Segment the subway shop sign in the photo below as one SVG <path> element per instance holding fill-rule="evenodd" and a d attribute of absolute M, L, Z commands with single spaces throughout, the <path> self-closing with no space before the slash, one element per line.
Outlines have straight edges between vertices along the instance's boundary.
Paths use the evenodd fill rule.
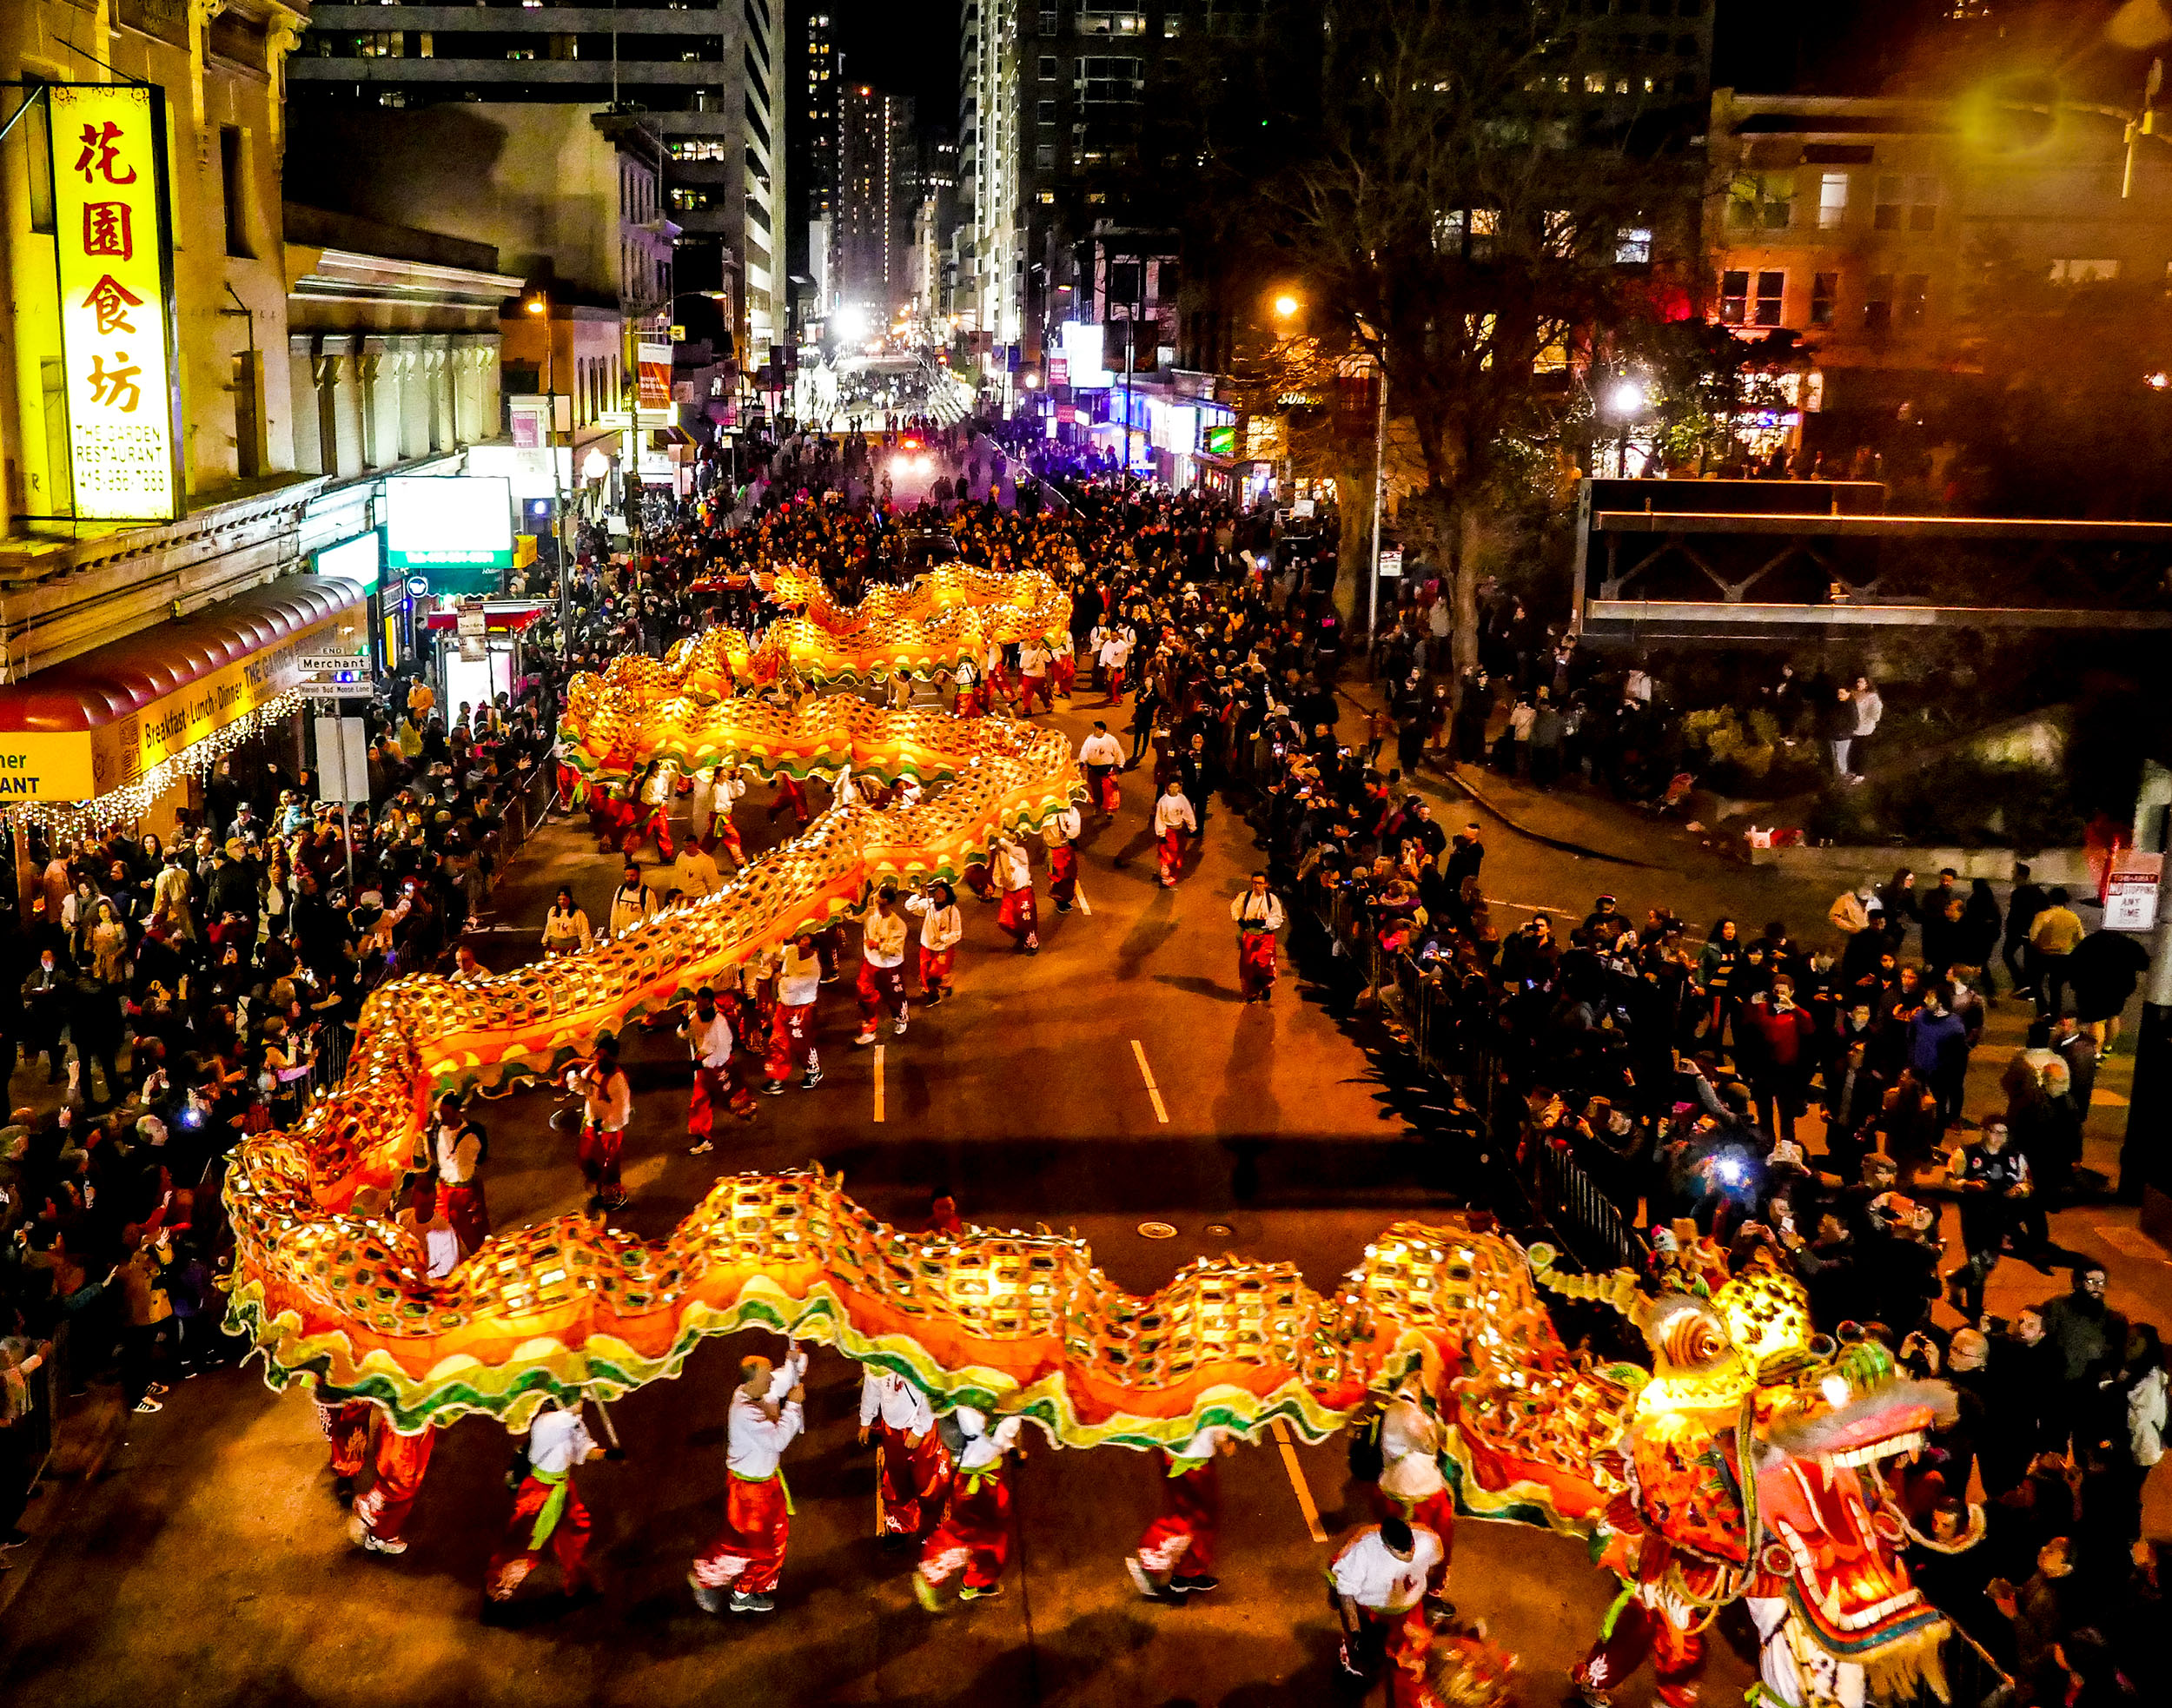
<path fill-rule="evenodd" d="M 300 659 L 334 649 L 343 625 L 352 626 L 352 612 L 336 614 L 273 645 L 244 657 L 126 715 L 83 731 L 0 732 L 0 799 L 90 800 L 136 781 L 153 768 L 296 687 L 304 674 Z"/>

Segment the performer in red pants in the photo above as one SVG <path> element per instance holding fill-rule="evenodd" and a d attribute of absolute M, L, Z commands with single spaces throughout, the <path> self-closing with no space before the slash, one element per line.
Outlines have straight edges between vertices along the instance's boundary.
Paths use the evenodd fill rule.
<path fill-rule="evenodd" d="M 992 1426 L 984 1413 L 961 1406 L 953 1415 L 965 1439 L 952 1473 L 941 1520 L 924 1539 L 913 1580 L 914 1593 L 930 1612 L 943 1606 L 942 1586 L 953 1575 L 963 1572 L 958 1599 L 967 1601 L 999 1595 L 1009 1551 L 1010 1498 L 1004 1457 L 1015 1441 L 1023 1420 L 1014 1416 Z"/>
<path fill-rule="evenodd" d="M 569 1595 L 596 1587 L 593 1575 L 586 1564 L 586 1549 L 593 1523 L 572 1480 L 576 1465 L 599 1456 L 603 1450 L 587 1433 L 578 1410 L 566 1410 L 553 1400 L 529 1428 L 526 1471 L 517 1490 L 505 1534 L 486 1568 L 485 1594 L 489 1604 L 505 1603 L 538 1566 L 546 1546 L 558 1560 L 563 1592 Z"/>
<path fill-rule="evenodd" d="M 942 1444 L 931 1408 L 924 1393 L 907 1379 L 871 1364 L 864 1365 L 858 1437 L 862 1446 L 875 1439 L 880 1459 L 878 1482 L 881 1539 L 885 1546 L 902 1546 L 918 1538 L 929 1511 L 938 1505 L 950 1471 L 948 1455 Z"/>
<path fill-rule="evenodd" d="M 1420 1403 L 1424 1378 L 1410 1377 L 1382 1415 L 1380 1440 L 1383 1467 L 1374 1502 L 1379 1518 L 1401 1518 L 1414 1529 L 1430 1530 L 1440 1542 L 1440 1557 L 1428 1573 L 1427 1596 L 1438 1599 L 1444 1588 L 1454 1543 L 1454 1508 L 1438 1461 L 1441 1438 L 1437 1422 Z"/>
<path fill-rule="evenodd" d="M 1216 1454 L 1235 1452 L 1235 1441 L 1227 1429 L 1216 1427 L 1200 1431 L 1189 1443 L 1162 1454 L 1165 1473 L 1161 1483 L 1162 1511 L 1141 1535 L 1136 1552 L 1124 1560 L 1127 1571 L 1142 1596 L 1159 1600 L 1170 1594 L 1208 1593 L 1220 1586 L 1213 1571 L 1220 1513 L 1220 1494 Z"/>
<path fill-rule="evenodd" d="M 991 864 L 1001 890 L 1002 902 L 997 919 L 998 927 L 1014 937 L 1020 952 L 1036 953 L 1040 946 L 1037 936 L 1037 919 L 1031 866 L 1024 844 L 1000 835 L 996 841 Z"/>
<path fill-rule="evenodd" d="M 329 1466 L 333 1473 L 334 1495 L 344 1507 L 351 1500 L 354 1482 L 368 1463 L 370 1421 L 376 1409 L 368 1400 L 349 1400 L 331 1403 L 320 1400 L 316 1401 L 317 1421 L 329 1445 Z"/>
<path fill-rule="evenodd" d="M 688 1578 L 698 1605 L 706 1612 L 764 1613 L 775 1610 L 771 1593 L 779 1580 L 789 1542 L 792 1504 L 779 1464 L 783 1450 L 803 1429 L 805 1356 L 793 1346 L 780 1366 L 756 1355 L 741 1363 L 742 1380 L 731 1402 L 727 1427 L 728 1490 L 724 1525 L 717 1537 L 693 1563 Z"/>
<path fill-rule="evenodd" d="M 911 1016 L 905 984 L 904 954 L 908 929 L 906 918 L 897 905 L 897 893 L 893 885 L 886 884 L 877 894 L 875 908 L 864 919 L 863 956 L 857 986 L 861 1027 L 853 1042 L 861 1047 L 874 1043 L 877 1021 L 886 1008 L 891 1016 L 893 1036 L 905 1034 Z"/>
<path fill-rule="evenodd" d="M 1076 807 L 1068 807 L 1043 825 L 1043 838 L 1049 850 L 1048 858 L 1050 875 L 1050 895 L 1059 914 L 1069 913 L 1075 902 L 1078 866 L 1076 851 L 1071 844 L 1082 831 L 1081 815 Z"/>
<path fill-rule="evenodd" d="M 822 975 L 822 965 L 813 933 L 803 931 L 778 955 L 764 1095 L 780 1096 L 795 1066 L 803 1069 L 802 1089 L 813 1089 L 822 1079 L 818 1052 L 813 1042 L 815 1010 Z"/>
<path fill-rule="evenodd" d="M 689 1154 L 702 1155 L 713 1149 L 715 1111 L 721 1105 L 745 1122 L 754 1119 L 755 1102 L 752 1092 L 738 1082 L 732 1061 L 736 1041 L 731 1022 L 718 1008 L 714 990 L 705 985 L 697 991 L 694 1011 L 682 1022 L 678 1033 L 686 1041 L 693 1059 L 694 1078 L 688 1117 L 688 1132 L 694 1141 Z"/>
<path fill-rule="evenodd" d="M 349 1539 L 366 1551 L 395 1555 L 405 1552 L 408 1545 L 401 1534 L 420 1493 L 434 1445 L 435 1429 L 427 1426 L 417 1435 L 402 1435 L 393 1430 L 383 1410 L 376 1410 L 370 1429 L 373 1474 L 370 1486 L 356 1499 L 348 1526 Z"/>

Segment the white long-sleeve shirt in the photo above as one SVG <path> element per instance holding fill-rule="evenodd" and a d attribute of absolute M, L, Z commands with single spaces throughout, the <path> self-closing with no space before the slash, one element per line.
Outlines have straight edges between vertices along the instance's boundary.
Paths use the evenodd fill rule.
<path fill-rule="evenodd" d="M 863 1366 L 863 1383 L 858 1417 L 862 1427 L 873 1424 L 878 1417 L 889 1428 L 910 1434 L 924 1435 L 935 1427 L 933 1410 L 924 1394 L 908 1380 L 871 1365 Z"/>
<path fill-rule="evenodd" d="M 1121 745 L 1112 734 L 1103 731 L 1088 736 L 1081 744 L 1077 757 L 1081 765 L 1095 766 L 1117 766 L 1123 763 L 1124 752 Z"/>
<path fill-rule="evenodd" d="M 532 1468 L 548 1476 L 566 1473 L 593 1453 L 596 1447 L 577 1411 L 553 1410 L 540 1413 L 530 1429 L 527 1452 Z"/>
<path fill-rule="evenodd" d="M 1007 892 L 1029 888 L 1033 882 L 1030 859 L 1025 847 L 1020 843 L 1006 839 L 998 843 L 996 849 L 997 873 L 1000 887 Z"/>
<path fill-rule="evenodd" d="M 1255 895 L 1248 889 L 1233 900 L 1230 911 L 1232 920 L 1242 924 L 1262 925 L 1271 933 L 1279 931 L 1285 924 L 1285 915 L 1280 899 L 1270 891 L 1263 897 Z"/>
<path fill-rule="evenodd" d="M 1154 831 L 1157 837 L 1164 835 L 1170 830 L 1180 826 L 1189 833 L 1197 834 L 1197 824 L 1194 810 L 1188 798 L 1181 791 L 1173 795 L 1166 792 L 1156 799 L 1153 822 Z"/>
<path fill-rule="evenodd" d="M 1076 838 L 1081 833 L 1083 823 L 1079 811 L 1075 806 L 1067 808 L 1044 823 L 1043 830 L 1043 841 L 1050 847 L 1060 846 Z"/>
<path fill-rule="evenodd" d="M 1388 1407 L 1383 1415 L 1380 1444 L 1383 1460 L 1380 1486 L 1387 1493 L 1412 1501 L 1422 1500 L 1440 1491 L 1445 1485 L 1437 1458 L 1440 1442 L 1438 1427 L 1414 1400 L 1401 1397 Z"/>
<path fill-rule="evenodd" d="M 773 1420 L 765 1408 L 769 1401 L 757 1401 L 740 1389 L 735 1390 L 729 1411 L 727 1465 L 730 1473 L 748 1480 L 765 1480 L 776 1473 L 784 1449 L 802 1430 L 804 1420 L 801 1405 L 785 1397 L 805 1377 L 805 1354 L 790 1357 L 774 1367 L 770 1393 L 780 1407 Z"/>
<path fill-rule="evenodd" d="M 1413 1557 L 1407 1562 L 1394 1558 L 1375 1526 L 1360 1533 L 1337 1554 L 1328 1571 L 1337 1593 L 1348 1596 L 1361 1606 L 1376 1612 L 1394 1613 L 1407 1611 L 1422 1599 L 1430 1570 L 1442 1557 L 1441 1545 L 1434 1532 L 1421 1526 L 1413 1526 Z"/>
<path fill-rule="evenodd" d="M 735 1047 L 735 1035 L 729 1021 L 720 1009 L 705 1022 L 696 1013 L 688 1016 L 684 1029 L 693 1058 L 703 1065 L 719 1071 L 729 1064 Z"/>
<path fill-rule="evenodd" d="M 886 917 L 878 909 L 869 912 L 863 922 L 864 937 L 864 957 L 869 964 L 886 969 L 902 964 L 908 929 L 904 916 L 894 911 Z"/>
<path fill-rule="evenodd" d="M 905 905 L 908 910 L 923 917 L 919 939 L 924 949 L 937 953 L 952 948 L 963 939 L 963 915 L 956 905 L 937 908 L 930 897 L 915 896 L 906 899 Z"/>
<path fill-rule="evenodd" d="M 957 1462 L 961 1472 L 983 1469 L 998 1460 L 1014 1444 L 1023 1424 L 1017 1416 L 1007 1417 L 991 1429 L 986 1414 L 970 1407 L 959 1407 L 953 1414 L 967 1440 Z"/>

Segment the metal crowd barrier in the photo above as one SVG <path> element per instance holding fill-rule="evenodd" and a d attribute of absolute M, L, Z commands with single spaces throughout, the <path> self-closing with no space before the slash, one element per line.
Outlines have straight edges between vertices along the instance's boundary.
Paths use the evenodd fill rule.
<path fill-rule="evenodd" d="M 1641 1270 L 1649 1254 L 1645 1241 L 1617 1204 L 1573 1156 L 1549 1142 L 1534 1144 L 1536 1182 L 1542 1215 L 1563 1231 L 1574 1255 L 1592 1268 L 1628 1268 Z"/>

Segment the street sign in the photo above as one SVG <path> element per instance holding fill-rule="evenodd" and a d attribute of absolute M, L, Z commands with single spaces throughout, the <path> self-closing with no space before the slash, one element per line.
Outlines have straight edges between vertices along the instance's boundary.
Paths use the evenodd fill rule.
<path fill-rule="evenodd" d="M 460 609 L 456 615 L 456 632 L 460 637 L 480 636 L 487 634 L 487 617 L 484 609 Z"/>
<path fill-rule="evenodd" d="M 409 577 L 406 584 L 408 595 L 414 597 L 427 596 L 430 592 L 430 583 L 427 578 L 417 575 Z"/>
<path fill-rule="evenodd" d="M 1403 553 L 1401 547 L 1382 548 L 1379 554 L 1379 573 L 1383 578 L 1401 578 L 1403 574 Z"/>
<path fill-rule="evenodd" d="M 351 654 L 332 654 L 301 655 L 295 661 L 295 666 L 299 671 L 315 675 L 354 672 L 368 667 L 368 653 L 365 651 Z"/>
<path fill-rule="evenodd" d="M 2145 931 L 2155 929 L 2158 906 L 2162 856 L 2130 851 L 2122 852 L 2109 874 L 2102 922 L 2105 930 Z"/>
<path fill-rule="evenodd" d="M 308 699 L 318 700 L 363 699 L 374 697 L 380 685 L 374 677 L 348 681 L 308 681 L 295 685 L 294 692 Z"/>

